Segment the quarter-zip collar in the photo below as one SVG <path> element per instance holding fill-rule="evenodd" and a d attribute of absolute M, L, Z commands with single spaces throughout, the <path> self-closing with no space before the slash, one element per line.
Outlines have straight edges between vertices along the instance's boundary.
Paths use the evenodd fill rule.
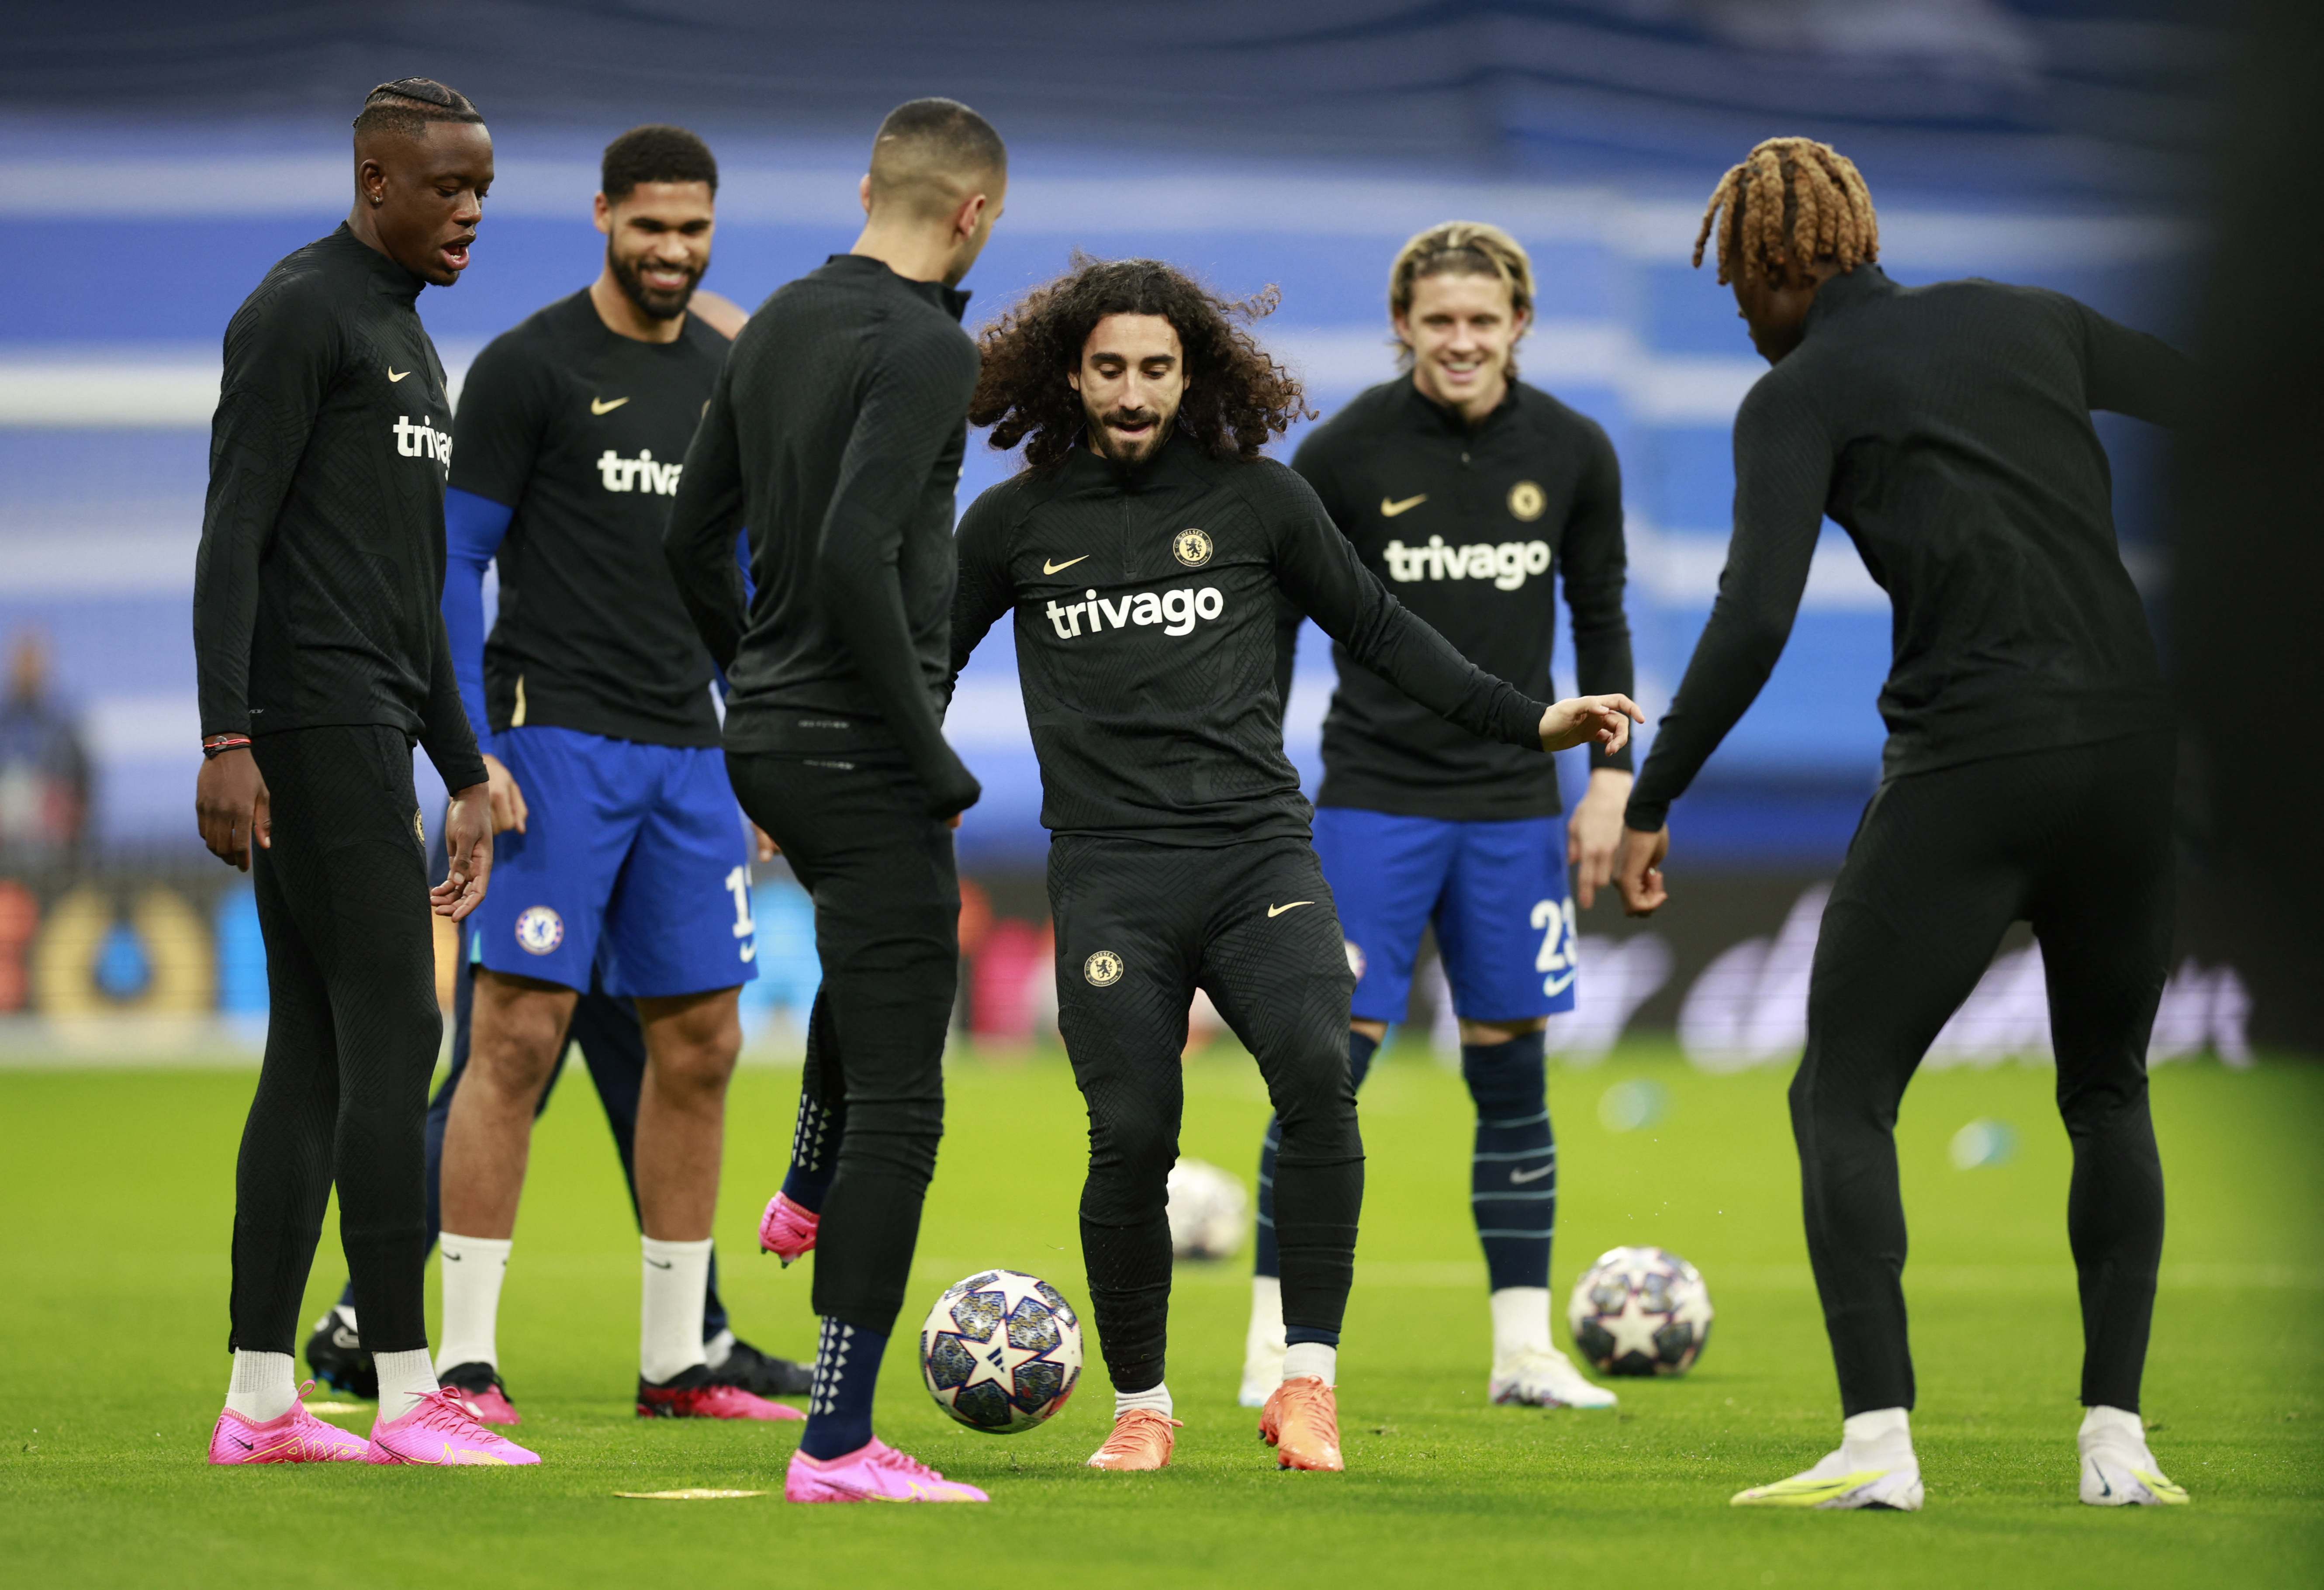
<path fill-rule="evenodd" d="M 325 245 L 358 262 L 368 277 L 372 292 L 412 302 L 429 283 L 388 255 L 358 238 L 344 220 L 323 242 Z"/>
<path fill-rule="evenodd" d="M 924 281 L 902 277 L 884 262 L 867 255 L 836 253 L 827 256 L 825 269 L 835 268 L 852 273 L 862 273 L 873 280 L 882 275 L 948 314 L 955 321 L 961 320 L 972 296 L 969 290 L 950 287 L 939 281 Z"/>
<path fill-rule="evenodd" d="M 1462 439 L 1479 438 L 1503 421 L 1520 406 L 1520 383 L 1513 377 L 1508 380 L 1503 400 L 1473 427 L 1462 420 L 1458 411 L 1425 395 L 1408 373 L 1402 381 L 1404 411 L 1416 428 L 1451 435 Z"/>

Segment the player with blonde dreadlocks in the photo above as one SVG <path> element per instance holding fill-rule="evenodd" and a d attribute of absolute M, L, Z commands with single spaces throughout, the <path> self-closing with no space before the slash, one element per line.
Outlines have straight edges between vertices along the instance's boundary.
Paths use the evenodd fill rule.
<path fill-rule="evenodd" d="M 2137 1411 L 2164 1216 L 2144 1061 L 2171 947 L 2172 741 L 2159 667 L 2139 596 L 2116 549 L 2107 459 L 2089 416 L 2101 408 L 2165 423 L 2181 415 L 2192 371 L 2174 350 L 2057 293 L 1975 280 L 1901 288 L 1882 271 L 1871 198 L 1856 167 L 1825 144 L 1788 137 L 1760 143 L 1713 191 L 1694 253 L 1715 236 L 1718 268 L 1770 370 L 1746 397 L 1735 421 L 1736 500 L 1729 556 L 1714 610 L 1629 801 L 1618 882 L 1633 915 L 1663 905 L 1668 808 L 1763 686 L 1788 636 L 1826 514 L 1846 529 L 1895 608 L 1894 662 L 1879 703 L 1889 730 L 1883 774 L 1830 896 L 1812 972 L 1806 1050 L 1790 1091 L 1809 1246 L 1841 1385 L 1842 1445 L 1803 1474 L 1737 1494 L 1737 1505 L 1917 1510 L 1923 1490 L 1908 1429 L 1915 1390 L 1900 1279 L 1907 1244 L 1892 1132 L 1904 1089 L 1930 1044 L 1982 975 L 2009 924 L 2029 919 L 2044 959 L 2060 1104 L 2075 1153 L 2068 1218 L 2085 1327 L 2080 1495 L 2093 1505 L 2186 1503 L 2149 1452 Z"/>

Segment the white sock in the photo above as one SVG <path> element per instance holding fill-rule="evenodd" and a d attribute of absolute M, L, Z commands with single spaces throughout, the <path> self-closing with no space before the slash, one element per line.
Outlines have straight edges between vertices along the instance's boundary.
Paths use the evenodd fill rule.
<path fill-rule="evenodd" d="M 2111 1439 L 2111 1443 L 2126 1444 L 2141 1452 L 2146 1449 L 2143 1420 L 2138 1414 L 2106 1405 L 2093 1405 L 2088 1409 L 2078 1435 L 2078 1443 L 2085 1453 L 2094 1445 Z"/>
<path fill-rule="evenodd" d="M 1546 1351 L 1552 1346 L 1548 1288 L 1512 1287 L 1493 1291 L 1489 1297 L 1493 1329 L 1495 1365 L 1508 1363 L 1526 1351 Z"/>
<path fill-rule="evenodd" d="M 1173 1404 L 1171 1395 L 1165 1383 L 1157 1383 L 1155 1386 L 1146 1391 L 1132 1392 L 1116 1392 L 1114 1418 L 1118 1420 L 1124 1413 L 1134 1409 L 1145 1409 L 1157 1412 L 1167 1419 L 1173 1415 Z"/>
<path fill-rule="evenodd" d="M 649 1383 L 661 1384 L 706 1360 L 700 1331 L 713 1244 L 709 1237 L 693 1242 L 666 1242 L 641 1237 L 643 1265 L 640 1372 Z"/>
<path fill-rule="evenodd" d="M 399 1352 L 379 1352 L 373 1355 L 379 1383 L 379 1420 L 383 1422 L 403 1416 L 426 1397 L 439 1389 L 426 1347 Z"/>
<path fill-rule="evenodd" d="M 707 1368 L 715 1371 L 721 1367 L 732 1354 L 737 1339 L 731 1328 L 723 1330 L 703 1343 L 703 1361 Z"/>
<path fill-rule="evenodd" d="M 1263 1346 L 1280 1353 L 1283 1349 L 1285 1328 L 1282 1313 L 1280 1277 L 1254 1274 L 1252 1281 L 1252 1309 L 1247 1339 L 1247 1356 L 1254 1356 Z"/>
<path fill-rule="evenodd" d="M 1908 1462 L 1916 1462 L 1910 1438 L 1908 1411 L 1899 1406 L 1852 1415 L 1844 1420 L 1842 1450 L 1853 1465 L 1894 1467 Z"/>
<path fill-rule="evenodd" d="M 1291 1344 L 1287 1348 L 1284 1364 L 1284 1381 L 1308 1376 L 1320 1376 L 1328 1387 L 1336 1383 L 1336 1346 L 1320 1343 Z"/>
<path fill-rule="evenodd" d="M 466 1237 L 444 1231 L 439 1236 L 442 1295 L 442 1324 L 436 1364 L 438 1374 L 465 1364 L 482 1363 L 497 1368 L 496 1326 L 498 1305 L 513 1240 Z"/>
<path fill-rule="evenodd" d="M 294 1359 L 290 1354 L 239 1350 L 235 1352 L 226 1407 L 247 1420 L 263 1424 L 282 1416 L 298 1400 Z"/>

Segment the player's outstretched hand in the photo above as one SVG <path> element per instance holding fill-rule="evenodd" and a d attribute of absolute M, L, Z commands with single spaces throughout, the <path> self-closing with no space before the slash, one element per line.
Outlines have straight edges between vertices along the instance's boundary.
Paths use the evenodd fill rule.
<path fill-rule="evenodd" d="M 1539 731 L 1543 749 L 1552 752 L 1586 744 L 1597 744 L 1610 754 L 1628 744 L 1632 721 L 1644 723 L 1644 713 L 1626 694 L 1611 694 L 1558 701 L 1549 706 L 1544 713 Z"/>
<path fill-rule="evenodd" d="M 483 758 L 487 772 L 488 798 L 493 833 L 513 830 L 520 833 L 525 833 L 529 810 L 520 785 L 504 764 L 490 753 L 484 753 Z"/>
<path fill-rule="evenodd" d="M 1567 824 L 1569 869 L 1577 903 L 1585 910 L 1593 906 L 1597 892 L 1610 886 L 1625 835 L 1624 812 L 1634 777 L 1628 771 L 1602 767 L 1591 770 L 1585 795 L 1573 809 Z"/>
<path fill-rule="evenodd" d="M 1668 900 L 1660 867 L 1669 850 L 1669 832 L 1666 826 L 1651 833 L 1626 829 L 1617 878 L 1628 916 L 1649 916 Z"/>
<path fill-rule="evenodd" d="M 269 791 L 250 749 L 244 745 L 206 758 L 197 780 L 197 825 L 208 850 L 243 872 L 250 871 L 253 845 L 271 849 L 271 816 Z"/>
<path fill-rule="evenodd" d="M 493 858 L 493 823 L 489 796 L 490 783 L 473 785 L 452 795 L 444 825 L 450 867 L 446 880 L 430 890 L 433 912 L 456 922 L 466 918 L 485 897 Z"/>

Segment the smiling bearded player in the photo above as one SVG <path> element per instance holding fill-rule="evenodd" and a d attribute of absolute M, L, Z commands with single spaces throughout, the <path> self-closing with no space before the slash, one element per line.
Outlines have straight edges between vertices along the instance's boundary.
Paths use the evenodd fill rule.
<path fill-rule="evenodd" d="M 1545 1018 L 1573 1007 L 1576 978 L 1568 864 L 1585 906 L 1610 875 L 1630 783 L 1628 748 L 1592 749 L 1588 795 L 1563 824 L 1555 765 L 1524 749 L 1477 739 L 1439 718 L 1338 648 L 1339 685 L 1324 724 L 1314 846 L 1337 902 L 1358 979 L 1348 1044 L 1351 1076 L 1359 1088 L 1389 1023 L 1403 1019 L 1422 930 L 1433 923 L 1459 1020 L 1463 1074 L 1478 1110 L 1471 1161 L 1471 1211 L 1488 1264 L 1494 1344 L 1488 1394 L 1495 1403 L 1601 1408 L 1616 1403 L 1552 1345 L 1548 1289 L 1558 1171 L 1545 1091 Z M 1411 373 L 1364 392 L 1304 441 L 1293 462 L 1371 571 L 1474 663 L 1547 696 L 1559 580 L 1572 611 L 1578 688 L 1590 694 L 1632 689 L 1619 466 L 1603 430 L 1547 393 L 1516 381 L 1515 348 L 1532 320 L 1535 285 L 1525 250 L 1498 227 L 1452 221 L 1416 235 L 1397 255 L 1390 272 L 1390 313 Z M 1271 1122 L 1262 1146 L 1252 1313 L 1240 1399 L 1259 1407 L 1279 1381 L 1285 1345 L 1273 1201 L 1278 1130 Z"/>
<path fill-rule="evenodd" d="M 438 1374 L 496 1421 L 516 1421 L 498 1372 L 496 1321 L 535 1113 L 594 973 L 606 996 L 634 1003 L 647 1052 L 634 1120 L 633 1189 L 643 1236 L 639 1415 L 772 1420 L 804 1417 L 715 1374 L 706 1361 L 704 1322 L 727 1084 L 740 1048 L 737 989 L 757 973 L 748 907 L 749 837 L 727 782 L 712 697 L 713 666 L 657 554 L 683 455 L 727 349 L 727 338 L 687 311 L 710 253 L 717 171 L 709 149 L 683 128 L 648 125 L 627 132 L 606 148 L 595 215 L 609 243 L 598 281 L 542 310 L 484 350 L 464 390 L 447 510 L 455 555 L 445 609 L 471 713 L 492 728 L 486 758 L 501 846 L 500 890 L 470 927 L 473 1022 L 468 1067 L 451 1101 L 440 1165 L 444 1327 Z M 498 556 L 501 611 L 487 639 L 478 592 L 484 561 Z"/>
<path fill-rule="evenodd" d="M 1302 478 L 1259 452 L 1302 410 L 1301 390 L 1228 317 L 1264 308 L 1223 304 L 1167 264 L 1093 262 L 1031 294 L 983 338 L 984 372 L 971 415 L 1002 449 L 1025 443 L 1024 473 L 982 495 L 963 519 L 951 641 L 954 676 L 994 621 L 1013 609 L 1019 676 L 1043 773 L 1062 1035 L 1091 1117 L 1091 1149 L 1080 1220 L 1095 1320 L 1116 1397 L 1115 1427 L 1089 1466 L 1119 1471 L 1163 1467 L 1175 1444 L 1164 1362 L 1172 1258 L 1165 1181 L 1176 1156 L 1187 1008 L 1199 986 L 1257 1060 L 1281 1126 L 1275 1202 L 1288 1352 L 1259 1425 L 1283 1467 L 1340 1470 L 1334 1370 L 1362 1193 L 1363 1156 L 1347 1058 L 1351 978 L 1333 897 L 1309 842 L 1309 809 L 1282 745 L 1280 613 L 1309 613 L 1355 659 L 1468 732 L 1535 753 L 1588 742 L 1619 748 L 1637 709 L 1621 694 L 1543 704 L 1471 664 L 1373 578 Z"/>

